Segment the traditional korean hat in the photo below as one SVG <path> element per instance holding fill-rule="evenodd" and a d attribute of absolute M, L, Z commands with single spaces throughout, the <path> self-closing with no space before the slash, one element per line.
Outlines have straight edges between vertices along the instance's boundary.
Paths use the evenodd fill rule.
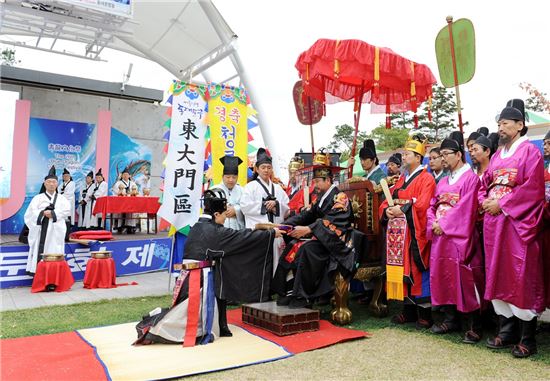
<path fill-rule="evenodd" d="M 289 165 L 289 170 L 290 172 L 294 172 L 300 169 L 304 168 L 304 159 L 298 156 L 295 156 L 291 158 Z"/>
<path fill-rule="evenodd" d="M 313 158 L 312 165 L 314 166 L 318 165 L 323 166 L 329 166 L 330 164 L 330 157 L 325 148 L 321 148 L 314 156 Z"/>
<path fill-rule="evenodd" d="M 426 150 L 426 146 L 427 140 L 425 136 L 421 134 L 417 134 L 410 136 L 408 140 L 405 144 L 405 145 L 404 149 L 408 151 L 414 152 L 422 156 L 422 157 L 425 156 Z"/>
<path fill-rule="evenodd" d="M 375 144 L 373 140 L 371 139 L 366 139 L 363 143 L 363 147 L 361 148 L 359 152 L 359 156 L 361 160 L 369 159 L 373 159 L 377 158 Z"/>
<path fill-rule="evenodd" d="M 520 111 L 522 118 L 520 119 L 513 119 L 511 120 L 521 121 L 525 124 L 523 128 L 520 132 L 520 136 L 524 136 L 527 132 L 528 128 L 525 123 L 529 121 L 529 117 L 528 115 L 525 111 L 525 107 L 524 102 L 522 99 L 512 99 L 507 102 L 506 106 L 508 107 L 512 107 Z M 510 118 L 503 118 L 501 114 L 498 119 L 498 120 L 505 119 L 512 119 Z"/>
<path fill-rule="evenodd" d="M 205 191 L 203 200 L 204 204 L 204 208 L 213 213 L 219 212 L 220 213 L 224 212 L 227 208 L 227 201 L 225 193 L 222 189 L 218 188 L 215 188 Z"/>
<path fill-rule="evenodd" d="M 44 179 L 44 180 L 53 179 L 58 180 L 58 178 L 56 174 L 56 170 L 54 165 L 52 165 L 47 175 Z"/>
<path fill-rule="evenodd" d="M 68 174 L 70 175 L 70 173 L 65 167 L 63 170 L 63 175 Z"/>
<path fill-rule="evenodd" d="M 90 171 L 87 175 L 87 177 L 89 177 L 93 179 L 94 177 L 93 171 Z"/>
<path fill-rule="evenodd" d="M 474 141 L 480 136 L 482 136 L 482 134 L 476 131 L 473 132 L 468 136 L 467 141 L 468 142 L 472 140 L 474 140 Z"/>
<path fill-rule="evenodd" d="M 455 140 L 459 145 L 461 148 L 462 153 L 464 153 L 464 139 L 463 134 L 459 131 L 452 131 L 447 138 Z M 482 136 L 481 133 L 480 136 Z"/>
<path fill-rule="evenodd" d="M 486 137 L 487 137 L 489 133 L 489 129 L 488 128 L 483 126 L 483 127 L 478 128 L 477 132 L 482 135 Z"/>
<path fill-rule="evenodd" d="M 238 175 L 238 168 L 241 163 L 244 161 L 237 156 L 224 156 L 220 158 L 220 161 L 223 165 L 223 175 Z"/>
<path fill-rule="evenodd" d="M 272 164 L 272 158 L 268 151 L 267 150 L 263 148 L 259 148 L 257 152 L 255 166 L 258 167 L 262 164 Z"/>
<path fill-rule="evenodd" d="M 332 179 L 332 168 L 329 166 L 322 165 L 322 166 L 315 167 L 313 170 L 313 179 L 318 178 L 328 178 Z"/>
<path fill-rule="evenodd" d="M 388 163 L 393 163 L 399 166 L 403 165 L 402 164 L 402 157 L 401 153 L 397 152 L 393 154 L 392 154 L 388 160 Z"/>
<path fill-rule="evenodd" d="M 128 174 L 130 173 L 127 165 L 122 171 L 121 174 L 128 173 Z"/>
<path fill-rule="evenodd" d="M 99 176 L 101 176 L 103 179 L 102 169 L 100 168 L 96 173 L 96 177 Z"/>
<path fill-rule="evenodd" d="M 448 138 L 445 138 L 442 142 L 440 146 L 440 150 L 447 149 L 457 152 L 462 152 L 462 150 L 459 143 L 456 140 Z"/>

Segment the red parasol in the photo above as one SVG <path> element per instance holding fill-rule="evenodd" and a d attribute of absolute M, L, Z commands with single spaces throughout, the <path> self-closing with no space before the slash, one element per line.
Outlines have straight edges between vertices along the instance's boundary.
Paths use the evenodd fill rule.
<path fill-rule="evenodd" d="M 353 101 L 355 105 L 355 135 L 351 155 L 355 155 L 358 128 L 362 103 L 371 103 L 371 113 L 387 113 L 386 126 L 390 129 L 389 114 L 410 111 L 416 112 L 419 105 L 426 100 L 431 101 L 432 85 L 436 83 L 436 79 L 429 68 L 425 65 L 414 62 L 394 53 L 390 48 L 380 48 L 358 40 L 336 40 L 320 39 L 300 55 L 295 65 L 304 84 L 304 90 L 307 95 L 324 103 L 330 104 L 343 101 Z M 415 128 L 418 122 L 415 114 Z"/>

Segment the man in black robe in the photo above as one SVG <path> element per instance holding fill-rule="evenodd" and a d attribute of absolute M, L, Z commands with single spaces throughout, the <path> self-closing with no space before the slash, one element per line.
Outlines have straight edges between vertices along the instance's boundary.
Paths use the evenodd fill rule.
<path fill-rule="evenodd" d="M 185 245 L 183 258 L 201 261 L 215 261 L 214 270 L 214 287 L 218 310 L 219 336 L 232 336 L 227 324 L 226 310 L 227 300 L 232 300 L 248 303 L 268 301 L 272 269 L 272 247 L 274 238 L 282 236 L 278 229 L 264 230 L 234 230 L 223 226 L 226 217 L 227 203 L 224 191 L 219 189 L 205 191 L 204 202 L 204 213 L 190 230 Z M 181 325 L 181 331 L 186 329 L 183 317 L 178 323 L 168 321 L 170 311 L 188 299 L 189 280 L 187 277 L 185 281 L 176 291 L 174 296 L 175 304 L 169 309 L 164 309 L 160 314 L 145 317 L 137 326 L 138 338 L 136 344 L 167 343 L 178 343 L 174 339 L 174 324 Z M 166 324 L 166 337 L 163 336 L 162 324 Z M 201 277 L 201 285 L 206 281 Z M 204 338 L 199 337 L 198 343 Z M 203 335 L 201 330 L 198 334 Z"/>
<path fill-rule="evenodd" d="M 292 308 L 299 308 L 311 305 L 313 299 L 325 295 L 333 290 L 334 277 L 336 270 L 340 271 L 344 277 L 350 276 L 354 268 L 354 251 L 350 243 L 351 237 L 351 224 L 353 217 L 351 204 L 345 193 L 339 191 L 332 181 L 332 168 L 325 166 L 314 168 L 313 177 L 313 183 L 319 195 L 311 207 L 286 220 L 283 224 L 293 226 L 293 230 L 288 235 L 293 238 L 287 245 L 280 259 L 272 284 L 272 290 L 281 296 L 278 301 L 278 305 L 287 305 Z M 307 237 L 312 237 L 308 240 L 303 240 Z"/>

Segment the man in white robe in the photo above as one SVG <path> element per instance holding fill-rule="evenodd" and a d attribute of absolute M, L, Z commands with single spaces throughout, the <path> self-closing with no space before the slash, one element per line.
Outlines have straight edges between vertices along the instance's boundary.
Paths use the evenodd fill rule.
<path fill-rule="evenodd" d="M 90 198 L 93 192 L 94 183 L 93 178 L 93 173 L 91 170 L 87 175 L 84 183 L 81 189 L 79 200 L 78 213 L 78 227 L 82 229 L 88 229 L 92 226 L 92 215 L 91 200 Z"/>
<path fill-rule="evenodd" d="M 70 203 L 71 209 L 68 219 L 70 223 L 69 226 L 76 224 L 75 215 L 75 183 L 73 180 L 71 175 L 66 168 L 64 168 L 62 176 L 63 181 L 59 185 L 58 189 L 58 193 L 64 196 Z"/>
<path fill-rule="evenodd" d="M 99 213 L 93 216 L 93 210 L 97 199 L 108 195 L 108 186 L 104 179 L 100 168 L 97 172 L 95 178 L 95 185 L 92 186 L 92 192 L 90 196 L 90 202 L 89 204 L 91 209 L 92 215 L 90 222 L 91 227 L 101 228 L 102 223 L 101 219 L 106 217 Z"/>
<path fill-rule="evenodd" d="M 223 190 L 227 198 L 227 204 L 226 219 L 223 226 L 236 230 L 240 230 L 245 228 L 245 223 L 244 216 L 241 209 L 241 201 L 243 190 L 241 186 L 237 184 L 238 176 L 238 167 L 242 162 L 241 158 L 234 156 L 225 156 L 219 159 L 224 166 L 223 172 L 222 183 L 214 186 L 213 189 L 216 188 Z"/>
<path fill-rule="evenodd" d="M 272 164 L 272 160 L 268 153 L 265 149 L 260 148 L 257 153 L 257 159 L 255 165 L 258 176 L 246 185 L 241 200 L 241 209 L 245 217 L 246 228 L 254 229 L 257 223 L 273 223 L 278 224 L 283 222 L 289 209 L 288 205 L 289 201 L 288 196 L 281 186 L 272 182 L 271 177 L 273 173 Z M 284 248 L 284 242 L 282 238 L 278 238 L 274 240 L 273 251 L 273 274 L 275 273 L 277 264 Z"/>
<path fill-rule="evenodd" d="M 127 168 L 122 171 L 121 178 L 113 185 L 112 190 L 113 195 L 118 196 L 130 196 L 133 187 L 137 187 L 136 183 L 130 179 L 130 174 Z M 126 229 L 127 233 L 134 233 L 136 228 L 135 225 L 135 220 L 128 217 L 132 217 L 132 213 L 127 213 L 123 214 L 114 214 L 114 225 L 113 230 L 118 230 L 119 233 L 121 233 Z"/>
<path fill-rule="evenodd" d="M 68 200 L 64 196 L 56 193 L 58 182 L 54 166 L 52 166 L 49 173 L 45 178 L 44 185 L 45 191 L 33 197 L 25 213 L 24 218 L 25 222 L 29 229 L 29 234 L 28 238 L 29 246 L 29 253 L 26 270 L 29 274 L 34 275 L 36 272 L 37 264 L 41 259 L 42 254 L 65 254 L 65 236 L 67 227 L 65 219 L 69 217 L 70 211 L 70 205 Z"/>

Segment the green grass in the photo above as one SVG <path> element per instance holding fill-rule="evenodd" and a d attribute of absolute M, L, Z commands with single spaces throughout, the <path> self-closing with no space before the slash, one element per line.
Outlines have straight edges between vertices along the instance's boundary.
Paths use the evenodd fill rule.
<path fill-rule="evenodd" d="M 79 329 L 137 321 L 146 313 L 159 306 L 164 307 L 169 305 L 171 301 L 171 295 L 157 297 L 143 297 L 127 299 L 117 299 L 71 305 L 53 306 L 24 310 L 8 311 L 0 313 L 0 338 L 10 338 L 64 332 Z M 474 346 L 461 344 L 462 334 L 456 333 L 445 335 L 435 335 L 427 331 L 417 331 L 413 325 L 398 326 L 391 324 L 389 316 L 385 318 L 376 318 L 369 315 L 366 306 L 361 306 L 352 300 L 349 305 L 353 313 L 353 321 L 347 328 L 364 330 L 373 333 L 375 337 L 383 342 L 385 337 L 395 336 L 416 343 L 420 346 L 426 345 L 450 348 L 450 352 L 459 353 L 464 352 L 474 360 L 479 356 L 493 358 L 497 362 L 507 360 L 512 356 L 505 351 L 501 352 L 492 351 L 484 347 L 485 339 L 494 333 L 486 331 L 482 341 Z M 516 364 L 529 363 L 550 366 L 550 332 L 541 332 L 537 337 L 539 353 L 525 361 Z M 348 346 L 336 346 L 336 351 L 349 351 L 351 347 L 362 348 L 363 344 L 355 344 Z M 390 303 L 390 316 L 399 311 L 400 307 L 399 303 Z M 321 309 L 321 316 L 324 320 L 329 318 L 330 307 L 326 306 Z"/>
<path fill-rule="evenodd" d="M 0 338 L 11 338 L 70 331 L 78 329 L 136 321 L 141 321 L 141 317 L 158 306 L 164 307 L 170 305 L 172 296 L 155 296 L 124 299 L 115 299 L 69 305 L 52 306 L 23 310 L 5 311 L 0 314 Z"/>

